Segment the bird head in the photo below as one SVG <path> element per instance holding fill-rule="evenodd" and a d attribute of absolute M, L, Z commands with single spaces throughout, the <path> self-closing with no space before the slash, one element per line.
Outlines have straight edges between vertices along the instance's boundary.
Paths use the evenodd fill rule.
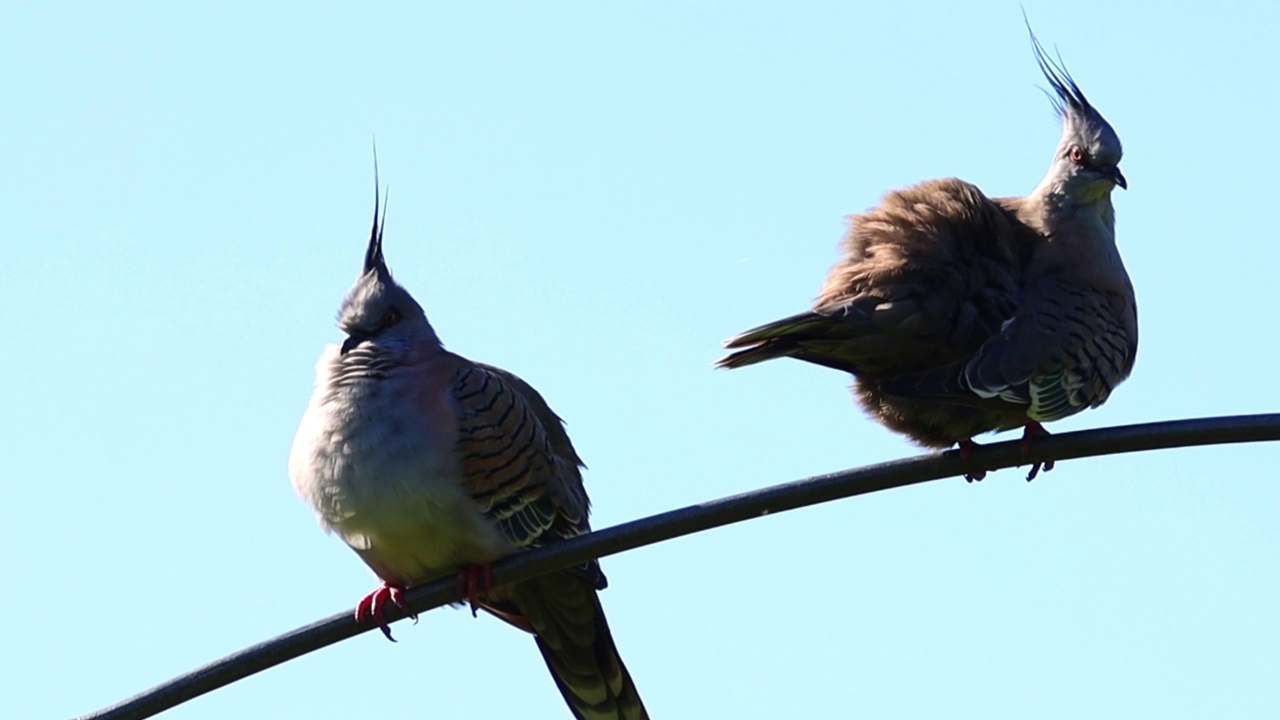
<path fill-rule="evenodd" d="M 376 186 L 373 224 L 362 271 L 347 294 L 338 315 L 338 325 L 347 336 L 340 349 L 344 356 L 360 347 L 375 351 L 380 355 L 403 356 L 425 344 L 431 347 L 439 347 L 440 343 L 423 310 L 406 289 L 395 282 L 385 262 L 382 240 L 385 221 L 385 203 L 381 210 L 383 221 L 379 222 L 379 198 Z"/>
<path fill-rule="evenodd" d="M 1045 51 L 1028 25 L 1034 52 L 1039 66 L 1052 89 L 1051 100 L 1063 124 L 1063 135 L 1056 150 L 1052 166 L 1045 180 L 1053 189 L 1082 204 L 1091 204 L 1107 198 L 1114 187 L 1127 188 L 1127 183 L 1118 166 L 1122 156 L 1122 146 L 1113 128 L 1088 101 L 1059 58 L 1056 62 Z"/>

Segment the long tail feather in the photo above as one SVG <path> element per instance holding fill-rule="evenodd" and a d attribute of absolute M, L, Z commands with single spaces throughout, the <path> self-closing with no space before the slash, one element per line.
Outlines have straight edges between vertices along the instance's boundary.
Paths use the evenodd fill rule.
<path fill-rule="evenodd" d="M 620 657 L 612 637 L 596 591 L 590 584 L 570 573 L 554 573 L 518 584 L 514 589 L 513 601 L 535 631 L 538 647 L 565 701 L 578 720 L 647 720 L 648 716 L 634 683 Z"/>

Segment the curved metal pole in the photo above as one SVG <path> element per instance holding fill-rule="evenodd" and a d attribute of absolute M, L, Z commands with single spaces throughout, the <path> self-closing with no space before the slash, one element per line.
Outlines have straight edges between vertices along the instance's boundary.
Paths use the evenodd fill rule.
<path fill-rule="evenodd" d="M 979 447 L 966 462 L 954 451 L 894 461 L 808 478 L 694 505 L 618 525 L 501 560 L 493 566 L 493 586 L 520 581 L 597 558 L 761 516 L 853 496 L 985 470 L 994 470 L 1038 461 L 1057 460 L 1180 447 L 1280 440 L 1280 413 L 1194 419 L 1105 428 L 1037 438 L 1025 454 L 1016 440 Z M 372 625 L 357 625 L 350 611 L 343 612 L 222 658 L 105 709 L 82 716 L 79 720 L 141 720 L 271 667 L 370 630 Z M 405 601 L 410 612 L 419 613 L 456 601 L 455 579 L 451 577 L 409 589 Z M 386 617 L 391 622 L 406 616 L 390 606 Z"/>

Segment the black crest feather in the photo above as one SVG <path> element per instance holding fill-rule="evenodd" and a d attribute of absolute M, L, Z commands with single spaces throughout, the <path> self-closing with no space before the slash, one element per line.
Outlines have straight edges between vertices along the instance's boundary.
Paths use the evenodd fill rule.
<path fill-rule="evenodd" d="M 383 231 L 385 227 L 386 201 L 380 198 L 380 190 L 377 161 L 376 146 L 376 141 L 374 147 L 375 203 L 372 228 L 368 247 L 365 256 L 364 269 L 367 273 L 381 267 L 385 268 L 382 246 Z M 381 211 L 381 222 L 379 217 Z"/>
<path fill-rule="evenodd" d="M 1060 116 L 1073 111 L 1078 114 L 1088 114 L 1095 112 L 1079 87 L 1068 72 L 1059 53 L 1056 60 L 1048 55 L 1031 28 L 1024 9 L 1024 18 L 1038 65 L 1054 92 L 1049 98 Z"/>

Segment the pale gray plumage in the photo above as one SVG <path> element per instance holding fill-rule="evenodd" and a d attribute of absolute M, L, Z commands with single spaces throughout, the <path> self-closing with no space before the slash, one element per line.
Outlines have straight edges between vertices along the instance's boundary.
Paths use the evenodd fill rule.
<path fill-rule="evenodd" d="M 716 363 L 729 369 L 786 355 L 855 374 L 857 400 L 872 417 L 926 447 L 967 446 L 974 434 L 1023 426 L 1042 433 L 1039 422 L 1055 420 L 1103 403 L 1133 367 L 1138 332 L 1133 289 L 1115 244 L 1112 187 L 1128 187 L 1117 166 L 1123 152 L 1118 137 L 1060 63 L 1049 58 L 1032 33 L 1032 47 L 1063 122 L 1063 133 L 1046 176 L 1027 197 L 990 199 L 973 185 L 956 179 L 938 180 L 887 193 L 879 206 L 851 219 L 842 257 L 832 269 L 811 311 L 761 326 L 725 341 L 734 352 Z"/>
<path fill-rule="evenodd" d="M 338 534 L 383 579 L 383 585 L 357 606 L 356 618 L 379 621 L 386 603 L 400 604 L 402 589 L 455 574 L 473 581 L 494 561 L 511 553 L 587 532 L 589 505 L 580 470 L 583 465 L 558 417 L 531 385 L 505 370 L 471 361 L 445 350 L 419 304 L 393 279 L 383 257 L 377 202 L 364 268 L 343 303 L 337 322 L 347 337 L 341 346 L 329 346 L 319 361 L 315 389 L 294 441 L 288 468 L 296 491 L 313 506 L 323 527 Z M 597 563 L 593 563 L 495 589 L 472 601 L 501 619 L 533 633 L 549 670 L 574 716 L 584 720 L 637 720 L 648 717 L 633 682 L 617 652 L 597 596 L 606 583 Z"/>

